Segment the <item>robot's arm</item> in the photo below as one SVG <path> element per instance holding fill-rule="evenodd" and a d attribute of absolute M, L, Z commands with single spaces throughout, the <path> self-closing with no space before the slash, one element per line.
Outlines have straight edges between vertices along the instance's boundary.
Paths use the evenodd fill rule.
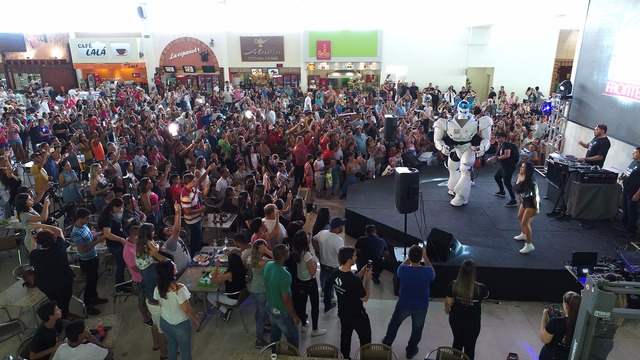
<path fill-rule="evenodd" d="M 493 124 L 493 122 L 491 118 L 487 116 L 484 116 L 479 119 L 480 124 L 479 125 L 480 133 L 478 134 L 482 139 L 479 145 L 476 150 L 478 157 L 483 156 L 486 151 L 490 146 L 491 129 Z"/>
<path fill-rule="evenodd" d="M 434 142 L 437 150 L 441 151 L 445 156 L 448 156 L 450 152 L 450 148 L 445 143 L 443 139 L 446 134 L 445 129 L 441 121 L 439 119 L 434 125 Z"/>

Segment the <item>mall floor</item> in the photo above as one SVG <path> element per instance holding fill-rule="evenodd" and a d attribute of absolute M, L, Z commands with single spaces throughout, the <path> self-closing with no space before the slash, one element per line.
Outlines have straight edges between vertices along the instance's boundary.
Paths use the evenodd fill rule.
<path fill-rule="evenodd" d="M 516 352 L 522 360 L 536 359 L 542 344 L 538 338 L 540 319 L 544 304 L 536 302 L 504 302 L 489 300 L 483 303 L 482 328 L 476 348 L 476 359 L 503 360 L 509 352 Z M 198 333 L 194 332 L 193 341 L 194 359 L 225 359 L 231 352 L 259 352 L 254 347 L 255 333 L 254 309 L 246 309 L 242 313 L 250 332 L 245 332 L 239 314 L 233 314 L 228 324 L 216 318 L 207 319 Z M 137 299 L 133 297 L 118 305 L 117 311 L 125 315 L 114 353 L 116 359 L 159 359 L 159 352 L 153 352 L 150 329 L 143 324 L 137 308 Z M 365 305 L 371 320 L 373 342 L 381 342 L 396 302 L 392 285 L 392 274 L 386 271 L 381 275 L 381 285 L 373 285 L 371 297 Z M 442 345 L 451 345 L 452 337 L 447 316 L 443 310 L 443 298 L 435 298 L 431 300 L 419 352 L 415 359 L 423 359 L 430 350 Z M 328 329 L 327 335 L 312 338 L 310 330 L 301 334 L 300 350 L 313 343 L 326 342 L 339 345 L 340 327 L 336 309 L 326 313 L 320 312 L 319 326 Z M 0 257 L 0 289 L 5 289 L 15 281 L 10 272 L 19 263 L 15 253 L 1 252 Z M 406 319 L 400 329 L 393 348 L 401 360 L 406 358 L 405 349 L 410 333 L 410 319 Z M 20 341 L 18 336 L 0 343 L 0 359 L 14 353 Z M 334 217 L 344 215 L 344 200 L 319 200 L 320 206 L 329 206 Z M 107 298 L 113 287 L 113 278 L 101 278 L 99 282 L 99 295 Z M 105 315 L 113 312 L 113 302 L 98 307 Z M 352 344 L 352 356 L 359 345 L 358 336 L 354 333 Z M 20 316 L 27 324 L 31 324 L 29 314 L 24 312 Z M 200 310 L 202 303 L 194 299 L 193 307 Z M 79 314 L 78 307 L 72 303 L 71 311 Z M 348 236 L 345 242 L 352 245 L 356 241 Z M 10 309 L 12 315 L 18 316 L 19 309 Z"/>

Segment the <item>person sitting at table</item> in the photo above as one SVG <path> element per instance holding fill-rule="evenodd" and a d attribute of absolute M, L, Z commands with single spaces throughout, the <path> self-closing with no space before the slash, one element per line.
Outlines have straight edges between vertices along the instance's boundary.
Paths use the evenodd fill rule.
<path fill-rule="evenodd" d="M 48 196 L 44 199 L 42 212 L 39 215 L 33 208 L 35 202 L 31 195 L 27 193 L 21 193 L 17 195 L 15 202 L 17 215 L 20 222 L 23 225 L 25 233 L 24 244 L 28 251 L 35 249 L 35 244 L 31 233 L 30 226 L 34 224 L 39 224 L 42 222 L 46 221 L 49 215 L 49 208 L 51 201 Z"/>
<path fill-rule="evenodd" d="M 190 305 L 189 300 L 191 294 L 185 285 L 177 282 L 175 264 L 168 260 L 159 263 L 155 265 L 157 273 L 157 285 L 154 289 L 153 298 L 159 302 L 161 310 L 160 319 L 160 327 L 167 338 L 169 360 L 176 360 L 179 347 L 182 360 L 191 360 L 191 323 L 192 321 L 198 331 L 200 327 L 200 322 Z"/>
<path fill-rule="evenodd" d="M 47 301 L 40 306 L 37 310 L 38 316 L 43 322 L 36 330 L 33 336 L 30 349 L 29 359 L 38 360 L 50 359 L 52 355 L 63 342 L 57 340 L 64 327 L 71 322 L 61 318 L 63 314 L 55 301 Z"/>
<path fill-rule="evenodd" d="M 42 229 L 35 234 L 36 244 L 40 247 L 34 250 L 29 254 L 30 265 L 34 267 L 35 275 L 35 286 L 43 292 L 49 300 L 55 300 L 62 311 L 62 318 L 66 319 L 69 313 L 69 304 L 72 294 L 72 285 L 74 274 L 69 265 L 63 231 L 50 225 L 47 229 Z"/>
<path fill-rule="evenodd" d="M 246 288 L 246 276 L 247 272 L 239 253 L 230 253 L 228 256 L 228 269 L 223 273 L 219 273 L 220 263 L 220 258 L 216 259 L 214 271 L 210 273 L 212 283 L 220 284 L 225 283 L 223 294 L 220 289 L 217 293 L 207 293 L 207 300 L 213 304 L 217 309 L 221 317 L 224 318 L 225 322 L 229 320 L 231 313 L 231 309 L 227 307 L 237 305 L 239 294 L 227 295 L 225 294 L 236 293 Z"/>
<path fill-rule="evenodd" d="M 216 207 L 220 209 L 220 211 L 230 213 L 236 213 L 238 210 L 238 200 L 236 196 L 235 191 L 233 187 L 230 186 L 225 189 L 224 198 L 220 202 L 216 203 Z"/>
<path fill-rule="evenodd" d="M 65 330 L 67 341 L 59 346 L 54 355 L 53 360 L 81 359 L 86 360 L 100 360 L 113 358 L 113 352 L 101 344 L 95 336 L 91 335 L 90 331 L 83 320 L 77 320 L 66 326 Z"/>

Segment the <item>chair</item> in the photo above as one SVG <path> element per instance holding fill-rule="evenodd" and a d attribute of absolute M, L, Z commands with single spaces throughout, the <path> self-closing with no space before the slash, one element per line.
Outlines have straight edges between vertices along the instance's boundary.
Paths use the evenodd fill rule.
<path fill-rule="evenodd" d="M 20 265 L 13 269 L 12 275 L 16 280 L 20 280 L 23 279 L 23 275 L 25 272 L 26 271 L 30 269 L 33 270 L 33 267 L 30 265 Z"/>
<path fill-rule="evenodd" d="M 244 308 L 249 307 L 245 303 L 250 304 L 248 303 L 253 303 L 253 299 L 250 292 L 246 288 L 239 291 L 231 293 L 223 293 L 227 296 L 238 295 L 237 303 L 234 305 L 230 305 L 217 302 L 216 303 L 215 307 L 218 308 L 223 305 L 231 311 L 231 316 L 234 312 L 238 312 L 244 327 L 245 332 L 249 332 L 247 326 L 241 311 L 243 307 Z"/>
<path fill-rule="evenodd" d="M 379 343 L 371 343 L 361 346 L 358 350 L 357 349 L 353 359 L 370 360 L 398 360 L 397 354 L 393 351 L 391 347 L 387 345 Z"/>
<path fill-rule="evenodd" d="M 267 353 L 268 350 L 276 349 L 271 352 L 280 355 L 296 356 L 300 356 L 298 349 L 292 344 L 286 341 L 276 341 L 264 347 L 260 352 L 260 354 Z"/>
<path fill-rule="evenodd" d="M 16 335 L 21 334 L 25 336 L 27 335 L 26 331 L 27 327 L 22 320 L 15 318 L 11 318 L 11 317 L 8 311 L 5 307 L 0 307 L 6 314 L 8 320 L 0 323 L 0 343 Z"/>
<path fill-rule="evenodd" d="M 74 273 L 74 279 L 72 285 L 72 299 L 80 304 L 82 309 L 84 318 L 87 319 L 88 315 L 85 302 L 83 301 L 81 297 L 86 287 L 86 278 L 81 268 L 77 265 L 70 265 L 70 267 Z"/>
<path fill-rule="evenodd" d="M 29 336 L 20 343 L 17 349 L 17 355 L 25 359 L 28 359 L 30 355 L 31 348 L 31 344 L 33 339 L 33 336 Z"/>
<path fill-rule="evenodd" d="M 326 358 L 335 359 L 342 359 L 344 358 L 339 348 L 334 345 L 326 343 L 316 343 L 318 344 L 313 344 L 307 347 L 303 353 L 302 357 Z"/>
<path fill-rule="evenodd" d="M 469 357 L 461 351 L 449 346 L 441 346 L 429 352 L 425 359 L 431 359 L 431 355 L 435 353 L 435 357 L 434 360 L 469 360 Z"/>
<path fill-rule="evenodd" d="M 136 292 L 126 292 L 118 293 L 117 289 L 121 287 L 125 287 L 133 285 L 133 280 L 129 280 L 115 285 L 112 294 L 114 309 L 113 313 L 116 314 L 116 308 L 119 299 L 120 303 L 127 300 L 131 296 L 144 296 L 144 294 L 139 294 Z M 125 272 L 127 272 L 130 270 L 126 267 Z M 133 287 L 134 291 L 137 288 Z"/>

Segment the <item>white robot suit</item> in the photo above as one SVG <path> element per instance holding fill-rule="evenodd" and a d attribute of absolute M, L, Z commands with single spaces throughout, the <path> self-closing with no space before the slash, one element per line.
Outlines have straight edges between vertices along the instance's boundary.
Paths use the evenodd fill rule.
<path fill-rule="evenodd" d="M 434 138 L 436 148 L 448 157 L 447 165 L 449 170 L 448 193 L 454 196 L 450 203 L 453 206 L 461 206 L 468 203 L 471 186 L 470 168 L 474 165 L 476 156 L 481 157 L 489 147 L 492 123 L 492 119 L 486 115 L 477 120 L 471 113 L 471 105 L 465 99 L 459 103 L 457 114 L 451 119 L 439 118 L 434 125 Z"/>

